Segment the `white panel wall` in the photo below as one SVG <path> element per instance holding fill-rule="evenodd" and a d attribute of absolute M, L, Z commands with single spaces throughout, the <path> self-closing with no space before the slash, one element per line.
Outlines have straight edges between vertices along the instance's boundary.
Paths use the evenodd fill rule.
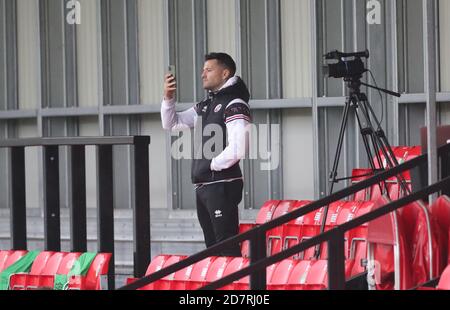
<path fill-rule="evenodd" d="M 237 61 L 236 40 L 236 21 L 238 18 L 236 15 L 236 0 L 207 0 L 207 30 L 208 52 L 223 52 L 227 53 Z"/>
<path fill-rule="evenodd" d="M 167 168 L 171 158 L 167 158 L 166 151 L 166 134 L 162 128 L 159 114 L 143 116 L 142 119 L 141 135 L 150 135 L 151 139 L 149 151 L 150 188 L 150 202 L 151 208 L 167 208 L 167 200 L 168 190 L 167 186 L 168 174 L 168 170 Z"/>
<path fill-rule="evenodd" d="M 97 204 L 96 183 L 96 150 L 95 146 L 86 146 L 85 153 L 86 151 L 86 204 L 88 208 L 95 208 Z M 79 119 L 79 136 L 99 136 L 98 124 L 97 123 L 98 117 L 84 117 Z"/>
<path fill-rule="evenodd" d="M 166 2 L 162 0 L 138 0 L 138 17 L 139 39 L 139 60 L 140 82 L 140 100 L 142 104 L 160 104 L 163 90 L 163 77 L 165 68 L 164 63 L 164 54 L 169 52 L 164 50 L 164 22 L 163 9 Z"/>
<path fill-rule="evenodd" d="M 299 200 L 310 199 L 314 199 L 313 162 L 313 143 L 312 120 L 312 111 L 309 109 L 289 109 L 283 110 L 282 119 L 282 129 L 283 135 L 282 139 L 283 147 L 283 180 L 284 190 L 283 199 L 295 199 Z"/>
<path fill-rule="evenodd" d="M 311 35 L 310 0 L 281 0 L 281 19 L 282 53 L 283 90 L 284 98 L 291 98 L 310 97 L 312 93 L 311 88 Z"/>
<path fill-rule="evenodd" d="M 450 1 L 446 0 L 442 0 L 439 2 L 440 8 L 439 6 L 440 17 L 439 15 L 440 27 L 439 31 L 440 35 L 440 54 L 441 56 L 440 63 L 442 90 L 449 92 L 450 90 L 450 27 Z"/>
<path fill-rule="evenodd" d="M 17 0 L 17 28 L 18 70 L 18 100 L 19 109 L 34 109 L 39 108 L 41 95 L 40 88 L 40 52 L 39 29 L 39 4 L 38 0 Z"/>
<path fill-rule="evenodd" d="M 101 81 L 101 34 L 99 0 L 79 0 L 81 7 L 81 24 L 77 26 L 77 63 L 78 77 L 77 75 L 79 107 L 83 107 L 98 106 L 101 99 L 101 93 L 100 89 Z"/>

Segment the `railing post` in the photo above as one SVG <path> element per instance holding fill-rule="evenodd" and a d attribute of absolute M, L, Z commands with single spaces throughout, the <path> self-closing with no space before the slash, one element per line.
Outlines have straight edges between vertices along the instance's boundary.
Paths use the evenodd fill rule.
<path fill-rule="evenodd" d="M 71 155 L 70 162 L 72 198 L 71 196 L 72 203 L 70 211 L 70 220 L 71 242 L 71 251 L 76 252 L 87 252 L 87 236 L 86 213 L 86 183 L 85 160 L 85 145 L 74 145 L 70 147 Z"/>
<path fill-rule="evenodd" d="M 266 251 L 266 234 L 262 232 L 257 228 L 256 232 L 250 240 L 250 263 L 252 264 L 258 262 L 258 261 L 267 257 Z M 266 290 L 266 268 L 263 269 L 250 274 L 250 290 Z"/>
<path fill-rule="evenodd" d="M 345 290 L 345 254 L 344 233 L 338 230 L 335 234 L 334 233 L 328 242 L 328 286 L 329 290 Z"/>
<path fill-rule="evenodd" d="M 59 172 L 59 150 L 58 146 L 53 145 L 51 146 L 44 146 L 44 167 L 43 171 L 44 179 L 44 229 L 45 249 L 49 251 L 61 251 L 60 221 L 60 217 Z"/>
<path fill-rule="evenodd" d="M 149 153 L 148 149 L 150 141 L 149 137 L 135 137 L 133 154 L 134 153 L 133 162 L 134 184 L 135 198 L 133 212 L 133 219 L 134 223 L 133 227 L 134 259 L 134 277 L 140 277 L 144 276 L 151 258 L 151 246 L 150 223 L 150 210 L 149 177 Z"/>
<path fill-rule="evenodd" d="M 97 182 L 98 212 L 97 216 L 98 226 L 98 248 L 99 252 L 105 252 L 112 253 L 108 275 L 108 289 L 114 289 L 115 286 L 114 281 L 115 263 L 114 256 L 114 227 L 113 214 L 114 204 L 113 195 L 114 191 L 113 184 L 113 162 L 112 145 L 97 145 Z"/>
<path fill-rule="evenodd" d="M 25 158 L 24 147 L 12 147 L 10 155 L 11 169 L 11 201 L 12 199 L 10 221 L 11 231 L 11 246 L 13 250 L 27 250 L 26 221 L 26 212 L 25 167 Z"/>

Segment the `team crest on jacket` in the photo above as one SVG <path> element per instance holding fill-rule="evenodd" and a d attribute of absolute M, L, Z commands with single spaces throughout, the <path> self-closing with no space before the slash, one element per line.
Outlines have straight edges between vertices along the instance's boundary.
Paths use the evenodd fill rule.
<path fill-rule="evenodd" d="M 216 113 L 220 111 L 222 107 L 222 104 L 219 104 L 215 107 L 214 112 Z"/>

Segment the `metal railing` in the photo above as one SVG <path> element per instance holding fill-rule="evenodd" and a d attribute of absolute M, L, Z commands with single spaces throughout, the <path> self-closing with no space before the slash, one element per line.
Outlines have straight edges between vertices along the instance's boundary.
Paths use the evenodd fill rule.
<path fill-rule="evenodd" d="M 113 137 L 72 137 L 50 138 L 31 138 L 0 140 L 0 148 L 10 148 L 9 162 L 11 179 L 11 206 L 10 210 L 11 244 L 13 250 L 27 250 L 26 213 L 26 200 L 25 147 L 43 147 L 43 177 L 44 191 L 43 195 L 44 227 L 44 245 L 46 251 L 61 251 L 59 173 L 59 146 L 68 146 L 70 154 L 69 169 L 69 179 L 71 195 L 70 212 L 70 231 L 71 235 L 70 246 L 72 252 L 87 252 L 86 195 L 85 148 L 88 144 L 96 147 L 97 156 L 97 222 L 98 252 L 108 252 L 113 254 L 110 263 L 108 284 L 109 288 L 114 288 L 114 223 L 113 146 L 120 145 L 132 145 L 132 167 L 134 199 L 133 212 L 134 275 L 138 277 L 144 275 L 151 258 L 149 182 L 149 150 L 150 136 L 129 136 L 123 137 L 115 136 Z"/>
<path fill-rule="evenodd" d="M 423 197 L 450 187 L 450 177 L 446 177 L 441 181 L 415 192 L 410 195 L 386 205 L 317 236 L 302 242 L 290 248 L 269 257 L 266 256 L 266 232 L 274 228 L 287 223 L 299 217 L 319 209 L 336 201 L 349 196 L 361 190 L 406 171 L 426 163 L 428 155 L 424 154 L 389 170 L 383 172 L 324 198 L 316 201 L 248 231 L 219 243 L 168 267 L 140 279 L 118 289 L 127 290 L 136 289 L 153 282 L 213 255 L 217 255 L 226 247 L 241 243 L 246 240 L 250 240 L 250 262 L 249 266 L 205 286 L 200 289 L 216 289 L 222 287 L 250 274 L 250 290 L 266 290 L 266 267 L 278 262 L 306 249 L 324 242 L 328 242 L 328 289 L 345 289 L 345 269 L 344 236 L 345 232 L 391 212 Z M 438 153 L 442 161 L 448 161 L 450 148 L 450 144 L 440 147 Z"/>

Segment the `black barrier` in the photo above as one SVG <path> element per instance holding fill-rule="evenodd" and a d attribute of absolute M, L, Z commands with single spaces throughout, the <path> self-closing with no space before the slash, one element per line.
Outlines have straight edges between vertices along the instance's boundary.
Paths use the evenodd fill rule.
<path fill-rule="evenodd" d="M 120 288 L 120 290 L 134 290 L 153 282 L 213 255 L 217 255 L 225 248 L 250 239 L 250 265 L 225 277 L 200 288 L 204 290 L 217 289 L 244 277 L 250 274 L 250 290 L 266 290 L 266 267 L 323 242 L 328 242 L 329 253 L 328 258 L 328 286 L 330 290 L 346 288 L 344 268 L 344 233 L 365 223 L 373 220 L 417 200 L 421 197 L 440 191 L 450 187 L 450 177 L 384 206 L 312 238 L 302 242 L 290 248 L 266 258 L 265 245 L 265 238 L 266 232 L 276 227 L 287 223 L 297 218 L 321 208 L 389 178 L 411 169 L 427 161 L 427 153 L 393 168 L 377 174 L 372 177 L 307 205 L 234 237 L 230 238 L 174 264 Z M 438 149 L 439 158 L 447 158 L 450 151 L 450 143 Z"/>
<path fill-rule="evenodd" d="M 90 145 L 96 146 L 97 153 L 98 227 L 98 251 L 112 253 L 108 282 L 109 288 L 114 288 L 114 253 L 113 174 L 113 145 L 130 145 L 134 154 L 132 167 L 134 199 L 133 211 L 134 277 L 140 277 L 144 275 L 151 258 L 149 182 L 149 157 L 148 148 L 151 138 L 147 136 L 139 136 L 119 137 L 76 137 L 12 139 L 0 141 L 0 148 L 9 148 L 11 153 L 10 159 L 11 175 L 11 211 L 10 215 L 12 250 L 27 250 L 25 180 L 25 147 L 43 147 L 44 219 L 44 236 L 45 250 L 60 251 L 61 247 L 60 220 L 59 171 L 59 146 L 70 146 L 71 159 L 69 163 L 71 170 L 70 176 L 72 200 L 70 214 L 71 252 L 85 252 L 87 248 L 86 201 L 85 146 Z"/>

